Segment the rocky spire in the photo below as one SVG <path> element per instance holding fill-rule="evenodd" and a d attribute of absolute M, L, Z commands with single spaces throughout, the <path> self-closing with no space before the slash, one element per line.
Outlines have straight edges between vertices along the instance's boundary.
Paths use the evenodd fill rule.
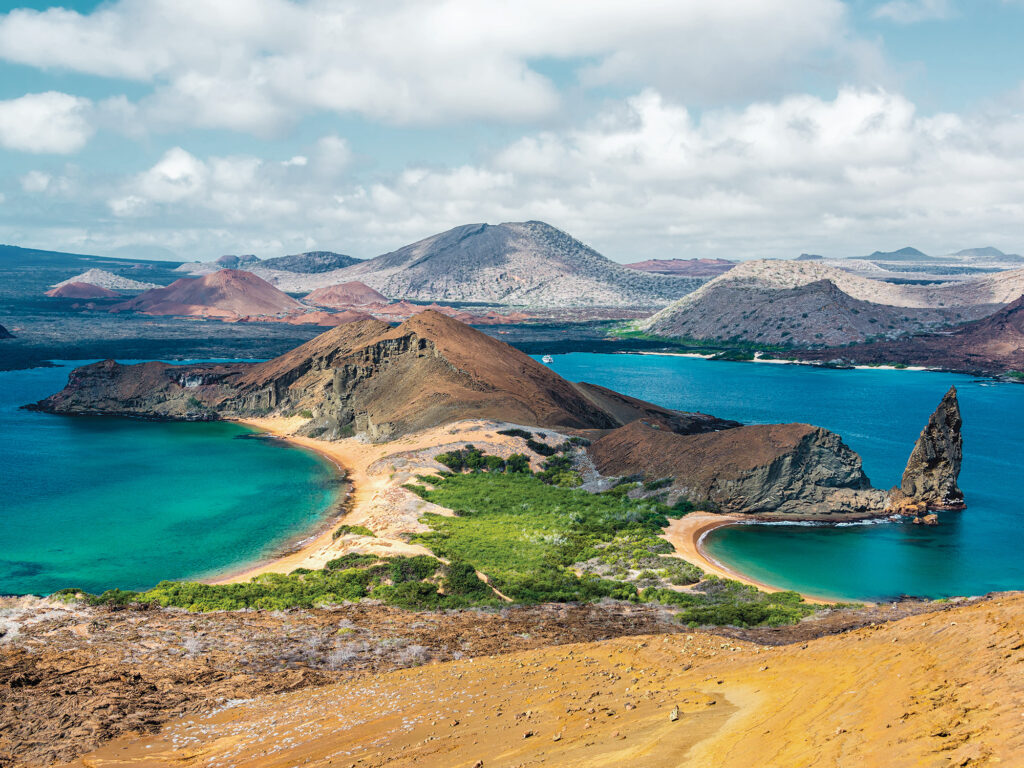
<path fill-rule="evenodd" d="M 928 509 L 963 509 L 964 497 L 957 483 L 962 461 L 962 420 L 955 387 L 951 387 L 942 400 L 918 438 L 902 477 L 901 490 L 906 497 L 927 505 Z"/>

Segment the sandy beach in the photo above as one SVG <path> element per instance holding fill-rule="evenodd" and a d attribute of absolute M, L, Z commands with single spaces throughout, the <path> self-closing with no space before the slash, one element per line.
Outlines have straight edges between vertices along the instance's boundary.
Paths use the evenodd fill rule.
<path fill-rule="evenodd" d="M 240 583 L 264 573 L 288 573 L 297 568 L 321 569 L 330 560 L 351 552 L 381 555 L 432 555 L 428 549 L 404 540 L 410 534 L 429 530 L 418 521 L 425 512 L 452 515 L 449 510 L 427 502 L 401 486 L 415 479 L 415 475 L 433 472 L 437 467 L 418 452 L 458 442 L 471 442 L 490 453 L 507 456 L 518 449 L 513 439 L 496 433 L 507 425 L 469 420 L 422 431 L 385 443 L 364 443 L 352 438 L 327 442 L 294 434 L 306 421 L 300 417 L 246 418 L 238 422 L 322 455 L 346 473 L 351 489 L 341 512 L 320 525 L 316 534 L 302 542 L 292 551 L 217 576 L 208 581 L 215 584 Z M 349 534 L 334 538 L 334 531 L 341 524 L 365 526 L 375 533 L 373 537 Z"/>
<path fill-rule="evenodd" d="M 662 537 L 674 546 L 678 555 L 709 573 L 756 587 L 766 592 L 777 592 L 786 590 L 749 577 L 733 569 L 710 557 L 703 549 L 702 540 L 710 532 L 719 528 L 739 523 L 744 520 L 736 516 L 703 512 L 692 512 L 679 519 L 671 520 Z M 804 599 L 808 602 L 816 604 L 827 604 L 835 601 L 822 599 L 803 594 Z"/>

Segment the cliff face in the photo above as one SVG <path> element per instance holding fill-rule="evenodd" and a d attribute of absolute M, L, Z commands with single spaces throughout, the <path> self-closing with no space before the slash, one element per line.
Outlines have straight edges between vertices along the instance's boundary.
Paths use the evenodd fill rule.
<path fill-rule="evenodd" d="M 672 488 L 697 503 L 709 502 L 727 512 L 823 518 L 852 514 L 869 515 L 883 511 L 886 493 L 872 488 L 858 457 L 836 434 L 807 424 L 752 425 L 704 435 L 678 435 L 645 421 L 636 421 L 595 441 L 589 449 L 599 471 L 611 475 L 641 474 L 648 479 L 673 477 Z"/>
<path fill-rule="evenodd" d="M 962 459 L 962 420 L 955 387 L 951 387 L 942 400 L 915 444 L 902 478 L 901 490 L 904 495 L 916 501 L 926 503 L 929 509 L 963 509 L 964 497 L 957 483 Z"/>

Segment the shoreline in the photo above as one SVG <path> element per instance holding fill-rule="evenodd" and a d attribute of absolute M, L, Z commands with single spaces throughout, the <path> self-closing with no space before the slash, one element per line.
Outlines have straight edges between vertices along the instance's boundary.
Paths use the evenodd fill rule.
<path fill-rule="evenodd" d="M 661 537 L 675 547 L 677 556 L 698 566 L 708 573 L 748 585 L 769 593 L 788 591 L 797 591 L 769 584 L 744 574 L 710 556 L 703 547 L 703 541 L 712 532 L 720 528 L 747 523 L 749 519 L 731 515 L 716 514 L 698 511 L 689 513 L 681 518 L 671 520 Z M 799 592 L 806 603 L 822 605 L 833 604 L 836 600 Z"/>

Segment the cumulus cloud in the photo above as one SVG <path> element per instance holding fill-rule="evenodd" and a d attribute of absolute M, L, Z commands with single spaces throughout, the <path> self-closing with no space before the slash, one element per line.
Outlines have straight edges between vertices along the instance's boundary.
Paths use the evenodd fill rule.
<path fill-rule="evenodd" d="M 949 18 L 954 13 L 950 0 L 891 0 L 878 6 L 874 11 L 872 15 L 876 18 L 884 19 L 901 24 L 911 24 L 923 21 Z"/>
<path fill-rule="evenodd" d="M 446 228 L 468 222 L 543 219 L 564 229 L 621 262 L 650 257 L 790 257 L 803 251 L 850 257 L 910 243 L 934 253 L 988 244 L 1010 251 L 1024 251 L 1024 119 L 1021 115 L 922 115 L 906 97 L 888 91 L 847 88 L 829 99 L 798 95 L 746 107 L 695 112 L 651 89 L 611 106 L 586 123 L 561 131 L 540 131 L 511 142 L 477 164 L 410 168 L 366 181 L 333 163 L 347 156 L 347 145 L 330 135 L 304 150 L 305 164 L 247 156 L 197 156 L 182 148 L 171 149 L 145 170 L 128 178 L 77 183 L 81 192 L 60 215 L 63 222 L 80 222 L 95 250 L 147 239 L 191 256 L 214 256 L 226 252 L 253 252 L 266 256 L 316 247 L 372 256 Z"/>
<path fill-rule="evenodd" d="M 0 101 L 0 146 L 10 149 L 34 153 L 70 154 L 81 149 L 95 132 L 90 120 L 91 101 L 60 92 L 49 91 L 44 93 L 28 94 L 18 98 Z"/>
<path fill-rule="evenodd" d="M 43 11 L 19 9 L 0 17 L 0 55 L 8 61 L 153 84 L 151 94 L 140 101 L 137 119 L 153 126 L 190 125 L 265 133 L 279 129 L 303 114 L 318 111 L 357 114 L 402 125 L 484 118 L 505 121 L 532 120 L 552 114 L 560 104 L 559 90 L 534 65 L 540 61 L 561 61 L 575 67 L 584 86 L 647 85 L 679 98 L 715 101 L 783 86 L 814 56 L 863 58 L 847 41 L 845 8 L 841 0 L 731 0 L 727 4 L 694 0 L 650 0 L 641 10 L 620 0 L 522 0 L 511 5 L 505 0 L 401 0 L 392 4 L 364 0 L 257 0 L 210 3 L 199 0 L 114 0 L 85 15 L 56 7 Z"/>

